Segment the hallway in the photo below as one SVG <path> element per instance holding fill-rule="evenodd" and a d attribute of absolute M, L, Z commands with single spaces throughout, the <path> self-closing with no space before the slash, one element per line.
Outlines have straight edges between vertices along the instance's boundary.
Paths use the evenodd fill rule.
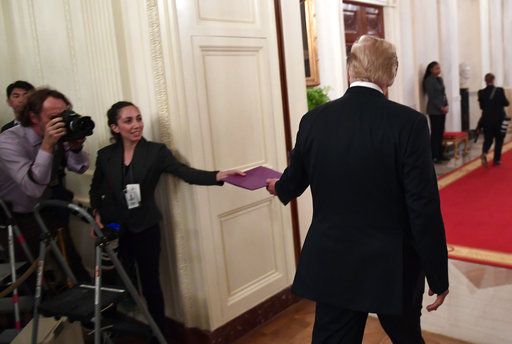
<path fill-rule="evenodd" d="M 314 311 L 315 307 L 313 302 L 305 300 L 301 300 L 281 313 L 273 319 L 235 342 L 235 344 L 266 344 L 271 343 L 278 344 L 303 344 L 310 343 L 311 333 L 314 320 Z M 392 344 L 386 335 L 375 317 L 369 317 L 366 326 L 363 344 Z M 424 332 L 424 338 L 427 344 L 467 344 L 468 342 L 453 339 L 440 335 Z"/>

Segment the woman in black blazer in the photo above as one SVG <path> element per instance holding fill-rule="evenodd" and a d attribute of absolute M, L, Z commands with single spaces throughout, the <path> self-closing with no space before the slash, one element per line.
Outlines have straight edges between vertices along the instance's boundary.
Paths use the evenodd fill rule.
<path fill-rule="evenodd" d="M 100 227 L 111 224 L 120 225 L 121 229 L 119 241 L 119 255 L 122 262 L 127 265 L 138 264 L 143 292 L 149 311 L 160 329 L 164 331 L 165 325 L 164 302 L 159 277 L 160 235 L 159 222 L 162 217 L 154 198 L 154 192 L 161 173 L 170 173 L 191 184 L 202 185 L 222 185 L 225 178 L 233 174 L 244 174 L 239 171 L 205 171 L 192 168 L 178 161 L 164 144 L 146 141 L 143 136 L 143 121 L 139 109 L 132 103 L 125 101 L 114 103 L 107 113 L 108 121 L 115 143 L 103 148 L 98 151 L 96 166 L 90 189 L 90 199 L 94 217 Z"/>
<path fill-rule="evenodd" d="M 448 111 L 448 104 L 443 80 L 440 76 L 441 72 L 441 68 L 438 62 L 434 61 L 427 66 L 423 80 L 423 88 L 428 97 L 428 99 L 426 111 L 430 120 L 432 157 L 434 162 L 437 163 L 447 159 L 444 158 L 442 152 L 442 140 L 445 127 L 446 115 Z"/>

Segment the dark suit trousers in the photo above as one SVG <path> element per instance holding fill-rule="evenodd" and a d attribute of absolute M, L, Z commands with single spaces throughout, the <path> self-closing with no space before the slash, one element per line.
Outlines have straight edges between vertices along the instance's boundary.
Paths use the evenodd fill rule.
<path fill-rule="evenodd" d="M 392 315 L 380 313 L 377 314 L 382 327 L 394 344 L 423 344 L 420 321 L 423 295 L 425 284 L 425 278 L 424 274 L 419 267 L 419 261 L 413 257 L 409 256 L 404 262 L 404 270 L 403 315 Z M 368 313 L 355 311 L 321 303 L 316 303 L 315 321 L 312 338 L 312 344 L 351 344 L 362 343 L 363 335 Z"/>
<path fill-rule="evenodd" d="M 496 126 L 484 126 L 484 141 L 482 151 L 485 154 L 487 154 L 494 140 L 495 145 L 494 148 L 494 155 L 493 160 L 498 163 L 501 159 L 501 155 L 504 138 L 504 134 L 503 134 L 500 129 L 501 124 Z"/>
<path fill-rule="evenodd" d="M 142 293 L 146 301 L 149 312 L 159 327 L 164 333 L 165 323 L 164 301 L 160 282 L 159 271 L 160 249 L 160 230 L 158 225 L 155 225 L 139 233 L 132 233 L 127 230 L 121 234 L 119 242 L 119 255 L 124 267 L 129 271 L 135 262 L 138 265 L 142 288 Z"/>
<path fill-rule="evenodd" d="M 446 114 L 438 114 L 436 115 L 429 115 L 430 120 L 431 132 L 431 144 L 432 158 L 438 160 L 443 157 L 443 149 L 442 144 L 443 134 L 445 130 L 445 126 Z"/>

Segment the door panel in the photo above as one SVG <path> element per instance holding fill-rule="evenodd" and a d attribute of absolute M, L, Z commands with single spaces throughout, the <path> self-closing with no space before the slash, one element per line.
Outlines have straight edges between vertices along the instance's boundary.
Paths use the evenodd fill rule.
<path fill-rule="evenodd" d="M 187 107 L 192 145 L 193 165 L 218 170 L 238 168 L 243 170 L 262 165 L 281 170 L 286 167 L 286 157 L 275 22 L 272 1 L 178 1 L 179 32 L 182 45 L 182 57 L 186 86 Z M 290 285 L 294 270 L 294 258 L 289 209 L 282 206 L 276 197 L 272 197 L 263 189 L 248 191 L 228 184 L 221 188 L 196 188 L 202 247 L 201 253 L 208 287 L 210 322 L 214 328 L 247 311 Z"/>

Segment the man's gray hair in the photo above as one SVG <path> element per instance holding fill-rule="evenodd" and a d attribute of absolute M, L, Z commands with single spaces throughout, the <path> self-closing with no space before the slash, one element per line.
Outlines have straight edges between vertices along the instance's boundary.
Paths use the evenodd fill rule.
<path fill-rule="evenodd" d="M 365 81 L 372 82 L 380 86 L 392 86 L 398 67 L 398 60 L 394 45 L 383 39 L 367 35 L 363 35 L 354 43 L 347 58 L 348 71 L 350 82 L 359 81 Z"/>

